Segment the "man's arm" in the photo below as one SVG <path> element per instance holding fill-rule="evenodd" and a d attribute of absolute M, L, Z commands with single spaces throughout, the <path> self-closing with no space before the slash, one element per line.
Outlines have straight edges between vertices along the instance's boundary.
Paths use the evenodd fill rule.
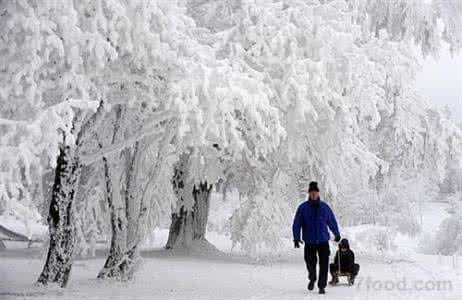
<path fill-rule="evenodd" d="M 293 237 L 294 241 L 299 241 L 301 240 L 300 235 L 303 219 L 302 212 L 302 206 L 300 205 L 297 210 L 294 219 L 292 229 L 293 233 Z"/>
<path fill-rule="evenodd" d="M 335 216 L 330 207 L 328 206 L 327 205 L 328 211 L 327 224 L 330 230 L 334 233 L 336 240 L 338 239 L 339 241 L 340 237 L 340 234 Z"/>

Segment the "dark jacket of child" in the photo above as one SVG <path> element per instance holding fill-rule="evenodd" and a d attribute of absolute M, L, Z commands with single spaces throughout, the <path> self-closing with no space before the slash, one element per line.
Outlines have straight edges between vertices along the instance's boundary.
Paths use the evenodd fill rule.
<path fill-rule="evenodd" d="M 339 271 L 339 265 L 340 267 L 340 273 L 349 273 L 355 276 L 358 274 L 359 269 L 359 265 L 355 263 L 355 257 L 354 253 L 350 248 L 349 243 L 347 239 L 342 239 L 339 244 L 339 249 L 336 253 L 334 259 L 334 263 L 330 264 L 330 271 L 332 275 Z"/>

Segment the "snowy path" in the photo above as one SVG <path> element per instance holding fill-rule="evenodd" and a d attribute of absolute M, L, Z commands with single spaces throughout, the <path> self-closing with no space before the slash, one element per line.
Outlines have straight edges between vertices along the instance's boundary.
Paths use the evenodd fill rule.
<path fill-rule="evenodd" d="M 175 257 L 154 253 L 145 259 L 142 267 L 134 281 L 129 283 L 111 282 L 104 282 L 94 279 L 103 262 L 102 258 L 75 261 L 71 282 L 67 289 L 34 287 L 33 283 L 41 269 L 43 261 L 38 258 L 29 258 L 13 257 L 0 253 L 0 299 L 109 299 L 229 299 L 249 300 L 272 299 L 417 299 L 462 299 L 462 274 L 458 274 L 451 262 L 451 258 L 420 257 L 414 262 L 404 262 L 386 263 L 359 258 L 361 265 L 361 276 L 354 287 L 343 286 L 327 287 L 327 295 L 319 295 L 315 292 L 306 291 L 306 275 L 301 255 L 295 251 L 277 263 L 263 265 L 249 263 L 242 258 L 207 258 Z M 437 280 L 451 280 L 452 289 L 448 291 L 420 291 L 409 287 L 418 280 L 433 283 Z M 405 275 L 409 291 L 403 291 L 396 288 L 387 291 L 385 287 L 380 288 L 377 286 L 386 282 L 396 284 L 400 283 Z"/>

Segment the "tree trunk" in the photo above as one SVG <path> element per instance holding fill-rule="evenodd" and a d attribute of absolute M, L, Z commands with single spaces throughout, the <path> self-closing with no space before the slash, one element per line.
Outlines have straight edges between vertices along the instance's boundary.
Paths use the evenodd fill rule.
<path fill-rule="evenodd" d="M 208 220 L 209 211 L 210 203 L 210 197 L 211 193 L 212 185 L 208 185 L 207 181 L 200 183 L 198 187 L 194 186 L 193 191 L 194 205 L 192 214 L 193 222 L 193 240 L 205 240 L 206 228 Z"/>
<path fill-rule="evenodd" d="M 140 143 L 136 142 L 132 149 L 126 149 L 125 155 L 125 160 L 126 180 L 124 194 L 125 206 L 126 210 L 125 210 L 127 222 L 127 245 L 129 249 L 136 241 L 136 236 L 138 224 L 139 210 L 140 206 L 139 205 L 140 195 L 136 195 L 137 187 L 137 178 L 139 155 Z"/>
<path fill-rule="evenodd" d="M 60 146 L 56 169 L 50 204 L 48 220 L 50 238 L 47 258 L 42 271 L 37 281 L 37 284 L 47 285 L 49 283 L 58 283 L 61 287 L 65 287 L 68 282 L 71 270 L 73 259 L 75 239 L 74 210 L 73 203 L 81 173 L 82 165 L 79 158 L 79 153 L 88 132 L 100 122 L 105 111 L 102 100 L 96 112 L 80 126 L 79 115 L 73 120 L 73 131 L 78 131 L 74 146 L 66 145 L 66 136 L 64 136 L 63 144 Z"/>
<path fill-rule="evenodd" d="M 103 156 L 103 164 L 105 176 L 106 188 L 106 196 L 110 213 L 110 218 L 112 234 L 109 254 L 103 268 L 98 274 L 98 278 L 121 278 L 123 275 L 122 263 L 124 259 L 126 251 L 127 227 L 127 222 L 125 214 L 125 209 L 120 198 L 120 194 L 114 193 L 113 186 L 113 182 L 115 174 L 111 174 L 108 159 Z"/>
<path fill-rule="evenodd" d="M 169 237 L 167 242 L 166 249 L 185 248 L 190 248 L 194 242 L 208 243 L 205 237 L 206 229 L 208 218 L 210 197 L 212 185 L 209 186 L 207 182 L 200 183 L 197 188 L 195 184 L 190 190 L 190 186 L 187 182 L 187 161 L 190 157 L 186 154 L 181 157 L 179 162 L 175 169 L 174 176 L 172 180 L 173 187 L 181 206 L 178 211 L 172 213 L 172 222 L 169 231 Z M 191 210 L 186 205 L 187 197 L 191 197 L 193 202 Z"/>
<path fill-rule="evenodd" d="M 138 180 L 137 176 L 139 171 L 140 152 L 141 142 L 136 142 L 132 149 L 127 149 L 126 156 L 126 182 L 124 195 L 125 205 L 125 215 L 127 222 L 127 226 L 126 230 L 127 234 L 126 243 L 126 250 L 123 262 L 120 264 L 123 271 L 123 275 L 122 279 L 131 279 L 140 260 L 139 249 L 139 242 L 142 240 L 139 237 L 139 232 L 142 221 L 142 204 L 141 195 L 137 195 Z"/>
<path fill-rule="evenodd" d="M 72 265 L 74 245 L 74 238 L 75 232 L 73 210 L 73 202 L 77 185 L 80 175 L 81 165 L 78 159 L 74 154 L 69 146 L 61 146 L 56 168 L 48 219 L 50 237 L 48 255 L 42 272 L 38 279 L 38 283 L 45 285 L 51 282 L 58 283 L 61 287 L 65 287 L 68 281 Z"/>
<path fill-rule="evenodd" d="M 116 174 L 111 174 L 108 160 L 104 157 L 103 162 L 105 173 L 107 199 L 109 207 L 112 233 L 110 249 L 108 257 L 103 268 L 98 275 L 98 278 L 115 278 L 123 280 L 127 280 L 131 278 L 134 272 L 134 269 L 139 259 L 138 242 L 138 230 L 141 214 L 141 208 L 137 209 L 136 201 L 139 197 L 135 196 L 135 189 L 137 169 L 137 165 L 139 153 L 139 144 L 137 141 L 132 152 L 127 148 L 124 153 L 126 160 L 126 185 L 123 193 L 118 189 L 114 190 L 119 183 L 114 181 Z"/>
<path fill-rule="evenodd" d="M 166 247 L 166 249 L 183 248 L 187 248 L 191 246 L 193 238 L 192 227 L 193 229 L 191 212 L 186 211 L 182 206 L 179 211 L 172 214 L 172 222 L 169 231 L 169 235 Z"/>

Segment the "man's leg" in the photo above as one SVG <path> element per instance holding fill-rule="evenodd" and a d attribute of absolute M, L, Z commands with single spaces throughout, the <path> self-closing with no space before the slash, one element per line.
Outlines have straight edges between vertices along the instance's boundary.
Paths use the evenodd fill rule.
<path fill-rule="evenodd" d="M 305 244 L 304 253 L 304 257 L 306 265 L 308 272 L 308 277 L 311 283 L 316 281 L 316 266 L 317 262 L 316 251 L 316 245 L 310 244 Z"/>
<path fill-rule="evenodd" d="M 318 286 L 320 289 L 324 289 L 326 287 L 327 283 L 328 272 L 329 264 L 329 257 L 330 253 L 329 244 L 330 243 L 326 242 L 317 245 L 319 260 L 319 275 Z"/>
<path fill-rule="evenodd" d="M 338 270 L 338 266 L 336 264 L 332 263 L 330 265 L 330 272 L 332 276 L 335 275 L 335 274 Z"/>

